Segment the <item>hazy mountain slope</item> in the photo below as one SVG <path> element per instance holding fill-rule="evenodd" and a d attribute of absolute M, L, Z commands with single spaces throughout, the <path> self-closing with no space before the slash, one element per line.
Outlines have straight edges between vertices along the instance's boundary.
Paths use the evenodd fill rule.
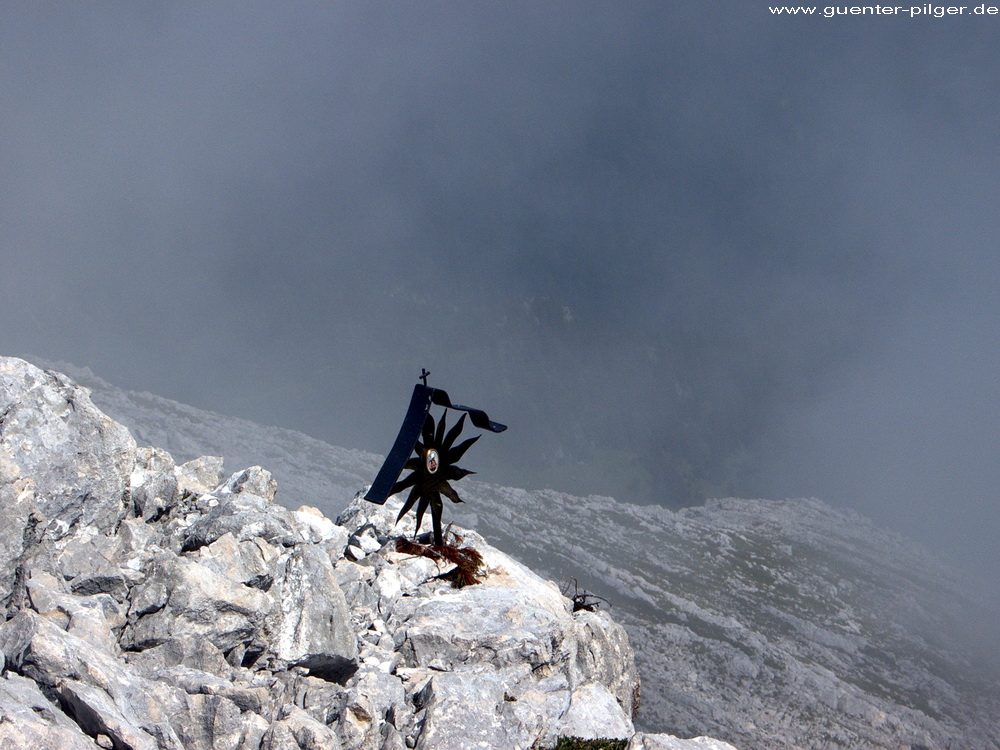
<path fill-rule="evenodd" d="M 864 518 L 834 510 L 818 501 L 721 500 L 676 512 L 594 496 L 583 498 L 552 491 L 533 492 L 492 486 L 466 479 L 460 488 L 467 504 L 449 507 L 447 516 L 477 529 L 496 545 L 558 581 L 576 578 L 581 588 L 611 600 L 616 618 L 628 627 L 643 678 L 642 728 L 684 735 L 707 733 L 746 748 L 865 747 L 1000 748 L 1000 674 L 993 653 L 970 648 L 996 621 L 994 613 L 979 612 L 957 576 L 904 539 L 872 527 Z M 374 475 L 380 459 L 370 454 L 336 448 L 296 433 L 199 411 L 155 396 L 120 391 L 87 372 L 58 365 L 92 389 L 95 403 L 131 429 L 138 440 L 164 446 L 182 460 L 204 453 L 226 455 L 230 469 L 262 462 L 280 481 L 276 500 L 294 509 L 304 502 L 334 516 Z"/>
<path fill-rule="evenodd" d="M 617 502 L 608 498 L 574 498 L 560 494 L 488 488 L 485 493 L 507 512 L 480 512 L 479 530 L 502 547 L 515 549 L 525 562 L 564 578 L 574 574 L 590 590 L 615 602 L 615 615 L 630 631 L 644 683 L 640 722 L 685 734 L 705 732 L 745 747 L 897 747 L 899 741 L 929 747 L 1000 747 L 997 669 L 959 649 L 969 630 L 960 618 L 974 608 L 950 573 L 897 536 L 875 529 L 861 517 L 840 513 L 815 500 L 782 501 L 724 500 L 678 512 Z M 985 630 L 997 620 L 982 612 L 977 623 Z"/>

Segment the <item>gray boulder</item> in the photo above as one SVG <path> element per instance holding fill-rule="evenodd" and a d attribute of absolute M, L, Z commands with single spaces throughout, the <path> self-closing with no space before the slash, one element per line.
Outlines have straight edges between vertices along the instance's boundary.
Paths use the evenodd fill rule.
<path fill-rule="evenodd" d="M 405 729 L 404 721 L 409 715 L 406 693 L 400 678 L 377 666 L 362 665 L 346 690 L 342 694 L 337 702 L 337 712 L 339 717 L 338 730 L 344 741 L 345 746 L 361 750 L 380 750 L 389 736 L 397 737 L 402 742 L 400 730 Z"/>
<path fill-rule="evenodd" d="M 603 737 L 621 739 L 629 739 L 634 733 L 631 718 L 622 711 L 613 694 L 604 684 L 595 681 L 579 685 L 572 692 L 569 706 L 559 719 L 555 732 L 560 736 L 591 737 Z"/>
<path fill-rule="evenodd" d="M 524 677 L 515 671 L 482 668 L 443 672 L 428 672 L 426 682 L 414 699 L 423 714 L 415 746 L 419 750 L 489 750 L 493 748 L 530 748 L 538 738 L 534 727 L 516 715 L 512 704 L 516 702 L 516 686 Z"/>
<path fill-rule="evenodd" d="M 328 553 L 315 545 L 299 545 L 285 559 L 283 569 L 271 591 L 273 604 L 267 618 L 268 655 L 274 657 L 278 664 L 288 667 L 303 666 L 312 674 L 334 681 L 342 681 L 356 670 L 358 654 L 355 633 L 351 627 L 346 603 Z"/>
<path fill-rule="evenodd" d="M 0 748 L 50 748 L 62 750 L 96 750 L 100 747 L 111 746 L 98 744 L 94 738 L 85 734 L 77 723 L 53 706 L 51 700 L 44 695 L 34 681 L 13 673 L 8 673 L 0 677 L 0 714 L 4 718 L 0 723 Z"/>
<path fill-rule="evenodd" d="M 179 483 L 178 473 L 175 469 L 173 458 L 165 450 L 149 447 L 138 447 L 136 454 L 136 462 L 130 477 L 131 496 L 136 516 L 151 521 L 158 520 L 173 504 L 174 498 L 178 491 Z"/>
<path fill-rule="evenodd" d="M 176 467 L 174 473 L 177 491 L 184 494 L 197 496 L 210 493 L 222 483 L 224 476 L 224 461 L 222 456 L 201 456 Z"/>
<path fill-rule="evenodd" d="M 46 691 L 54 691 L 66 713 L 90 736 L 106 735 L 118 746 L 140 748 L 183 747 L 169 723 L 162 698 L 166 688 L 150 682 L 126 668 L 115 657 L 96 648 L 91 643 L 64 631 L 55 624 L 32 611 L 23 611 L 0 626 L 0 647 L 10 668 L 31 679 Z"/>
<path fill-rule="evenodd" d="M 159 645 L 173 638 L 204 639 L 224 652 L 253 641 L 257 637 L 273 599 L 268 594 L 218 574 L 207 566 L 190 559 L 164 553 L 154 561 L 151 575 L 132 594 L 127 626 L 122 637 L 123 647 L 132 650 L 141 650 Z"/>
<path fill-rule="evenodd" d="M 38 527 L 33 536 L 59 540 L 73 532 L 104 533 L 114 529 L 130 508 L 129 477 L 135 464 L 136 445 L 126 428 L 110 419 L 94 406 L 87 392 L 57 373 L 47 372 L 19 359 L 0 358 L 0 587 L 10 587 L 17 563 L 29 541 L 23 536 L 33 516 Z"/>
<path fill-rule="evenodd" d="M 342 746 L 336 733 L 332 728 L 318 721 L 301 709 L 291 706 L 283 714 L 282 718 L 272 724 L 264 736 L 259 750 L 341 750 Z"/>
<path fill-rule="evenodd" d="M 226 534 L 231 534 L 239 541 L 260 538 L 278 545 L 289 547 L 302 541 L 302 536 L 294 530 L 295 520 L 286 509 L 273 504 L 273 480 L 267 472 L 256 466 L 234 475 L 227 483 L 216 488 L 210 495 L 208 513 L 191 524 L 183 534 L 182 551 L 191 551 L 210 544 Z"/>

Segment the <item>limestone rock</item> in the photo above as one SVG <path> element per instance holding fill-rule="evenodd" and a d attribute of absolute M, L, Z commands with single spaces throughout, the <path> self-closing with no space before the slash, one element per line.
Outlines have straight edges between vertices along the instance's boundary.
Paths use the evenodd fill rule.
<path fill-rule="evenodd" d="M 701 736 L 690 739 L 682 739 L 666 734 L 654 734 L 638 733 L 631 738 L 626 750 L 737 750 L 734 746 L 723 741 Z"/>
<path fill-rule="evenodd" d="M 346 745 L 357 750 L 381 750 L 385 736 L 390 732 L 398 734 L 397 722 L 406 715 L 402 707 L 406 706 L 406 694 L 401 681 L 394 675 L 377 667 L 362 666 L 346 691 L 341 695 L 337 706 L 339 717 L 338 729 Z"/>
<path fill-rule="evenodd" d="M 590 682 L 579 686 L 573 691 L 568 709 L 560 718 L 556 731 L 560 736 L 601 737 L 621 739 L 628 739 L 635 733 L 631 720 L 624 713 L 611 692 L 606 686 L 598 682 Z"/>
<path fill-rule="evenodd" d="M 108 418 L 93 405 L 87 392 L 59 374 L 44 371 L 21 360 L 0 357 L 0 586 L 7 588 L 24 545 L 23 533 L 33 512 L 37 514 L 38 531 L 56 540 L 78 530 L 105 532 L 114 529 L 129 509 L 128 479 L 135 462 L 136 445 L 127 429 Z"/>
<path fill-rule="evenodd" d="M 0 626 L 0 648 L 4 653 L 9 666 L 25 677 L 29 677 L 45 690 L 55 691 L 60 701 L 84 731 L 92 736 L 104 733 L 122 746 L 156 748 L 155 736 L 166 738 L 159 747 L 182 747 L 167 719 L 162 700 L 162 692 L 147 680 L 127 669 L 115 658 L 33 612 L 23 611 Z"/>
<path fill-rule="evenodd" d="M 268 594 L 234 581 L 193 560 L 165 553 L 154 561 L 152 572 L 146 581 L 134 592 L 128 617 L 129 623 L 123 635 L 123 645 L 128 649 L 139 650 L 162 644 L 173 637 L 205 639 L 224 652 L 248 643 L 256 637 L 273 602 Z"/>
<path fill-rule="evenodd" d="M 172 637 L 161 644 L 141 651 L 127 652 L 123 655 L 129 665 L 134 666 L 145 674 L 164 672 L 174 667 L 184 667 L 219 676 L 230 677 L 232 673 L 232 668 L 221 651 L 205 639 Z"/>
<path fill-rule="evenodd" d="M 293 707 L 279 720 L 273 723 L 264 737 L 261 746 L 261 750 L 341 750 L 342 746 L 333 729 L 315 719 L 301 709 Z"/>
<path fill-rule="evenodd" d="M 512 712 L 507 707 L 516 682 L 514 675 L 484 668 L 436 673 L 431 676 L 417 698 L 424 714 L 416 745 L 417 750 L 489 750 L 493 748 L 530 748 L 534 739 L 529 728 L 519 721 L 511 721 L 503 714 Z"/>
<path fill-rule="evenodd" d="M 224 476 L 224 467 L 223 456 L 203 456 L 187 462 L 174 468 L 178 493 L 193 495 L 200 495 L 208 493 L 220 485 Z"/>
<path fill-rule="evenodd" d="M 136 464 L 130 476 L 130 484 L 131 496 L 136 516 L 149 520 L 156 520 L 172 506 L 174 498 L 178 490 L 178 475 L 175 469 L 173 458 L 165 450 L 149 447 L 138 447 L 136 454 Z"/>
<path fill-rule="evenodd" d="M 273 606 L 267 619 L 269 653 L 285 665 L 305 667 L 312 674 L 336 681 L 342 681 L 356 670 L 357 648 L 354 632 L 350 629 L 346 603 L 328 555 L 314 546 L 304 545 L 295 548 L 287 558 L 282 572 L 272 590 Z"/>
<path fill-rule="evenodd" d="M 210 544 L 200 548 L 192 555 L 199 563 L 227 578 L 253 588 L 268 592 L 283 561 L 283 550 L 259 538 L 240 541 L 231 533 L 227 532 Z"/>
<path fill-rule="evenodd" d="M 0 724 L 0 748 L 50 748 L 62 750 L 95 750 L 99 747 L 93 738 L 85 734 L 77 723 L 58 710 L 42 692 L 34 681 L 8 672 L 0 680 L 0 716 L 4 717 Z"/>
<path fill-rule="evenodd" d="M 104 417 L 72 381 L 15 360 L 0 359 L 0 559 L 4 592 L 0 611 L 0 746 L 15 747 L 157 750 L 375 750 L 478 748 L 521 750 L 552 745 L 563 733 L 594 737 L 630 737 L 639 681 L 625 632 L 603 612 L 576 612 L 556 586 L 493 547 L 477 533 L 457 528 L 461 544 L 477 548 L 484 562 L 480 583 L 459 589 L 443 578 L 455 565 L 396 551 L 395 538 L 414 534 L 412 516 L 396 524 L 401 498 L 377 507 L 356 497 L 333 522 L 310 506 L 291 512 L 274 503 L 277 487 L 269 472 L 256 465 L 225 478 L 222 458 L 208 455 L 180 465 L 163 449 L 136 446 L 124 429 Z"/>
<path fill-rule="evenodd" d="M 583 682 L 592 680 L 607 687 L 616 700 L 630 715 L 634 715 L 638 709 L 640 698 L 640 683 L 631 646 L 624 628 L 612 619 L 606 611 L 600 610 L 595 611 L 581 610 L 575 614 L 577 651 L 576 664 L 579 670 L 578 679 Z"/>
<path fill-rule="evenodd" d="M 362 639 L 361 658 L 366 667 L 397 675 L 416 711 L 409 717 L 382 718 L 380 734 L 388 740 L 401 733 L 407 745 L 419 748 L 527 748 L 550 745 L 568 731 L 584 737 L 629 737 L 634 733 L 631 718 L 638 683 L 626 635 L 603 614 L 572 611 L 571 602 L 554 586 L 490 545 L 477 533 L 460 529 L 461 544 L 475 547 L 485 560 L 481 583 L 456 590 L 440 577 L 451 565 L 395 551 L 388 537 L 359 563 L 340 561 L 337 568 L 352 607 L 352 620 Z M 400 501 L 397 497 L 373 512 L 355 502 L 338 517 L 354 537 L 370 531 L 379 539 L 390 532 Z M 341 736 L 368 748 L 380 717 L 365 709 L 361 718 L 344 716 L 340 725 L 352 728 Z M 603 658 L 616 658 L 614 663 L 605 664 Z"/>
<path fill-rule="evenodd" d="M 317 543 L 329 543 L 333 549 L 343 549 L 347 541 L 347 532 L 343 527 L 339 526 L 322 514 L 317 508 L 310 506 L 302 506 L 291 514 L 298 525 L 298 530 L 305 541 Z"/>
<path fill-rule="evenodd" d="M 300 542 L 301 538 L 293 529 L 294 521 L 287 510 L 273 504 L 267 497 L 249 492 L 227 492 L 223 490 L 219 492 L 206 515 L 194 521 L 183 536 L 182 551 L 194 550 L 212 543 L 227 533 L 242 541 L 258 538 L 283 546 L 292 546 Z"/>

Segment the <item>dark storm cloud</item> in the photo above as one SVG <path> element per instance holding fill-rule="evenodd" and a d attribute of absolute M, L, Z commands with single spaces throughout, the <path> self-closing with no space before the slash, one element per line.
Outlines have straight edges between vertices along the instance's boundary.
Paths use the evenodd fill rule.
<path fill-rule="evenodd" d="M 995 512 L 997 280 L 996 31 L 987 19 L 778 19 L 752 4 L 646 3 L 7 4 L 0 13 L 3 267 L 0 282 L 4 351 L 75 361 L 114 382 L 374 451 L 386 451 L 410 385 L 425 365 L 436 383 L 512 424 L 476 466 L 492 482 L 554 486 L 674 505 L 717 494 L 814 495 L 855 507 L 947 551 L 974 550 L 978 562 L 998 563 Z"/>

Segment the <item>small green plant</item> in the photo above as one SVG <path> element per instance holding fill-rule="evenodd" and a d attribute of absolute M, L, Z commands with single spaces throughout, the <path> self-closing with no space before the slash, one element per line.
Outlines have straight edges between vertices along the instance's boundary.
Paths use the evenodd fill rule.
<path fill-rule="evenodd" d="M 577 737 L 560 737 L 552 750 L 625 750 L 628 744 L 628 740 L 616 739 L 584 739 Z"/>

